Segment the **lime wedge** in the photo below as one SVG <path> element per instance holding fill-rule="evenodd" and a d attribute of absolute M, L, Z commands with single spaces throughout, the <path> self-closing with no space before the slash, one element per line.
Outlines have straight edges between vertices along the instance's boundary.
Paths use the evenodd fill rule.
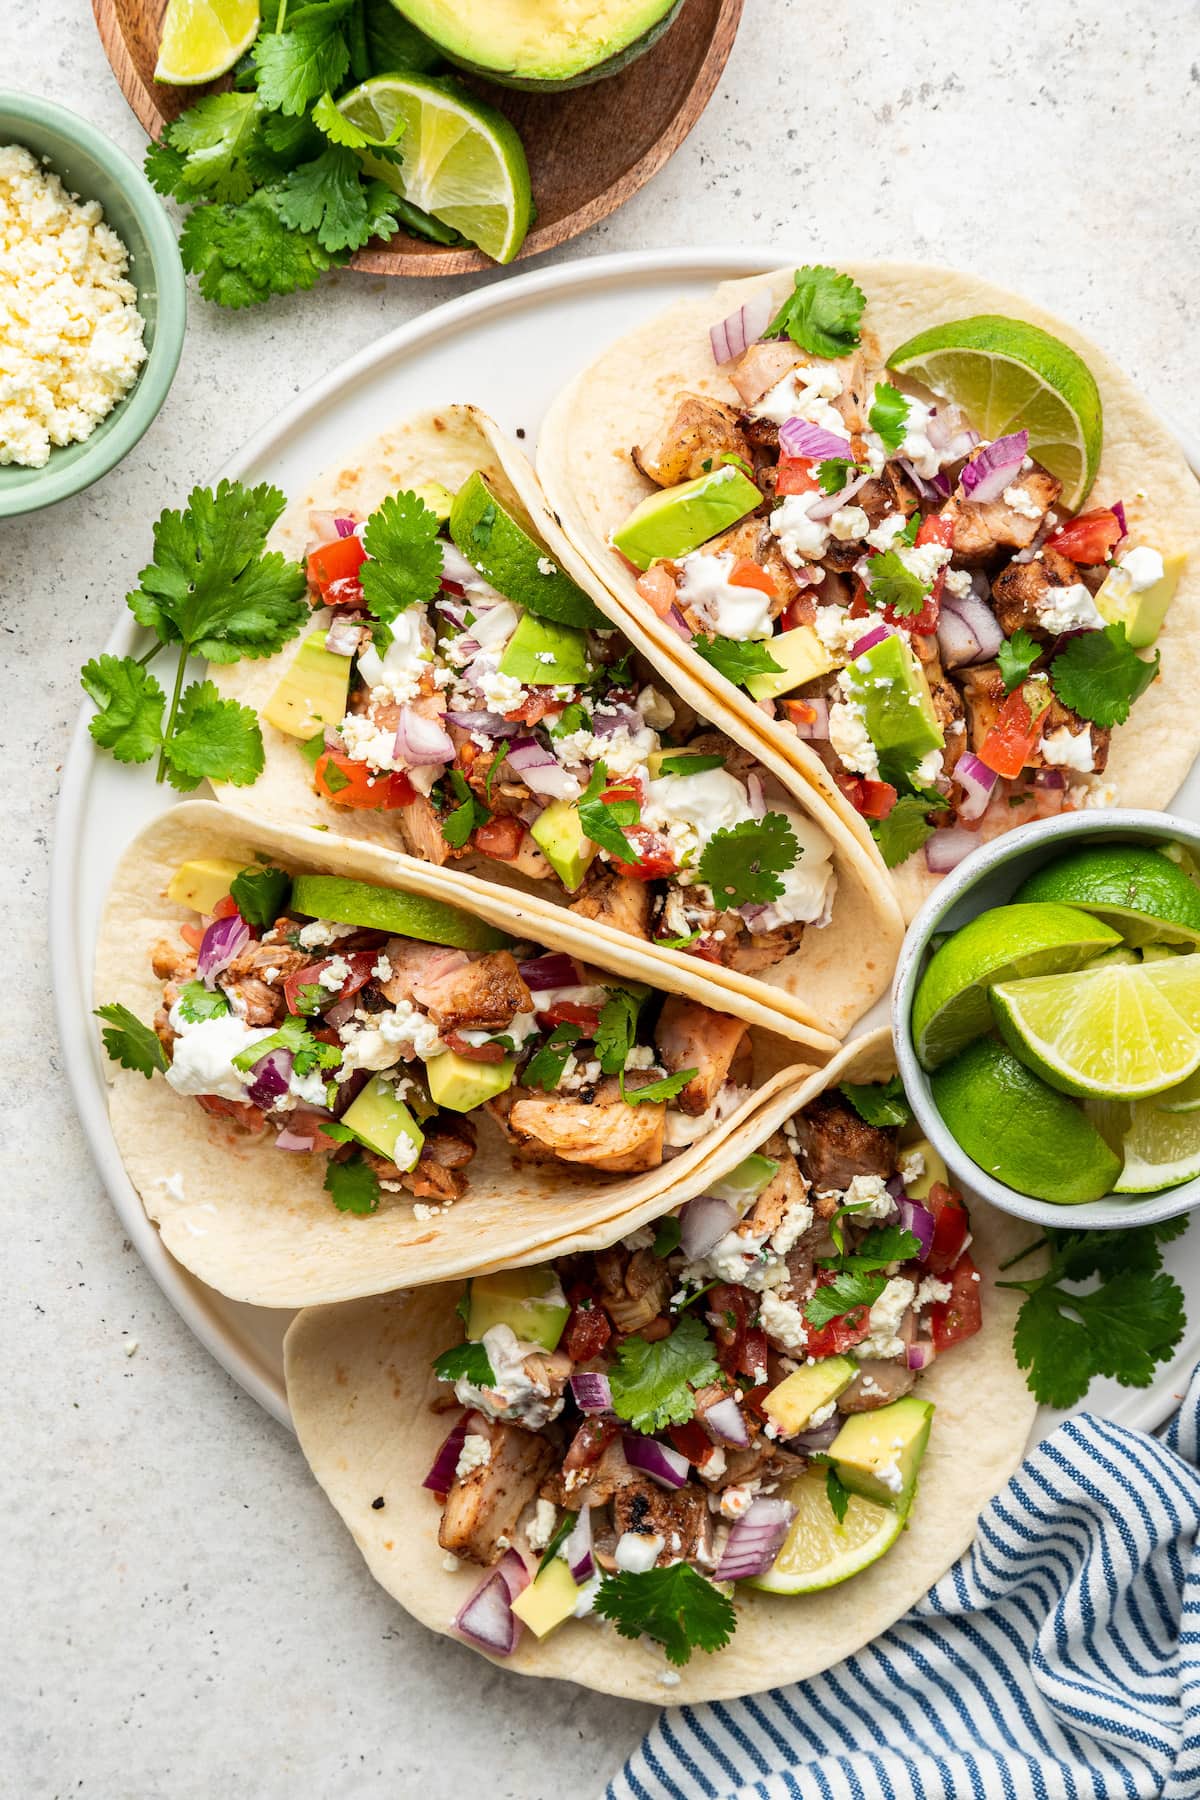
<path fill-rule="evenodd" d="M 1200 1111 L 1200 1070 L 1179 1084 L 1154 1096 L 1152 1104 L 1155 1109 L 1170 1114 L 1183 1114 Z"/>
<path fill-rule="evenodd" d="M 1028 1067 L 1065 1093 L 1104 1099 L 1131 1100 L 1150 1097 L 1178 1084 L 1200 1068 L 1200 958 L 1200 954 L 1131 965 L 1114 965 L 1062 975 L 1036 977 L 996 985 L 991 991 L 992 1008 L 1005 1041 Z"/>
<path fill-rule="evenodd" d="M 980 315 L 939 325 L 908 340 L 888 357 L 889 366 L 961 405 L 976 428 L 992 439 L 1024 428 L 1029 434 L 1029 453 L 1061 480 L 1063 505 L 1077 509 L 1092 486 L 1100 458 L 1103 438 L 1102 403 L 1095 379 L 1079 355 L 1051 334 L 1020 320 L 998 315 Z"/>
<path fill-rule="evenodd" d="M 1037 871 L 1018 890 L 1013 899 L 1021 903 L 1054 901 L 1092 912 L 1117 928 L 1128 945 L 1137 947 L 1150 943 L 1177 943 L 1193 948 L 1200 943 L 1200 890 L 1177 861 L 1156 850 L 1135 844 L 1100 843 L 1061 857 Z"/>
<path fill-rule="evenodd" d="M 839 1523 L 827 1499 L 825 1470 L 812 1467 L 792 1484 L 787 1496 L 798 1512 L 773 1566 L 762 1575 L 751 1579 L 747 1585 L 767 1592 L 790 1595 L 821 1590 L 841 1582 L 865 1569 L 889 1549 L 904 1529 L 905 1514 L 850 1493 L 844 1519 Z"/>
<path fill-rule="evenodd" d="M 1121 942 L 1117 931 L 1071 906 L 1048 903 L 997 907 L 976 917 L 945 941 L 928 964 L 918 987 L 912 1010 L 912 1032 L 917 1054 L 924 1068 L 932 1069 L 993 1027 L 987 989 L 994 983 L 1026 976 L 1061 973 L 1077 969 L 1102 952 L 1115 949 Z"/>
<path fill-rule="evenodd" d="M 1165 1111 L 1152 1102 L 1137 1102 L 1131 1108 L 1131 1122 L 1124 1139 L 1124 1169 L 1114 1188 L 1119 1193 L 1144 1193 L 1175 1187 L 1200 1175 L 1200 1115 L 1196 1111 L 1173 1113 Z"/>
<path fill-rule="evenodd" d="M 229 71 L 254 40 L 260 23 L 259 0 L 168 0 L 154 75 L 156 81 L 181 87 L 206 83 Z"/>
<path fill-rule="evenodd" d="M 398 144 L 399 163 L 362 153 L 364 167 L 414 206 L 459 232 L 500 264 L 513 260 L 525 238 L 533 211 L 528 164 L 516 128 L 501 114 L 447 79 L 415 74 L 392 73 L 373 77 L 340 98 L 337 110 L 374 139 L 387 141 L 399 120 L 403 128 Z"/>

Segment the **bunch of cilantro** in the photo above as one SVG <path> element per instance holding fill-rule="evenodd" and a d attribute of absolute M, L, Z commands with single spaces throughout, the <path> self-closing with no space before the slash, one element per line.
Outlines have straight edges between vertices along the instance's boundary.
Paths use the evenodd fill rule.
<path fill-rule="evenodd" d="M 180 234 L 181 257 L 207 299 L 235 309 L 312 286 L 321 273 L 345 262 L 372 237 L 388 240 L 402 225 L 443 241 L 462 241 L 363 171 L 359 152 L 367 152 L 376 163 L 396 161 L 399 127 L 385 139 L 373 138 L 339 114 L 333 96 L 347 81 L 357 84 L 380 70 L 427 68 L 436 51 L 383 0 L 263 0 L 260 35 L 236 71 L 233 89 L 197 99 L 148 149 L 144 169 L 156 190 L 191 208 Z"/>

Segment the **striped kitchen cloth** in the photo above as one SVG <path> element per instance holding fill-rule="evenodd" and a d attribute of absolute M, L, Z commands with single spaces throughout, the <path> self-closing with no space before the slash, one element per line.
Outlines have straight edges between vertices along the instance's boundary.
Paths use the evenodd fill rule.
<path fill-rule="evenodd" d="M 819 1677 L 755 1697 L 665 1712 L 608 1790 L 608 1800 L 1018 1800 L 1197 1800 L 1200 1795 L 1200 1369 L 1162 1441 L 1085 1413 L 1062 1424 L 1034 1450 L 1000 1496 L 983 1511 L 973 1548 L 904 1619 L 862 1652 Z"/>

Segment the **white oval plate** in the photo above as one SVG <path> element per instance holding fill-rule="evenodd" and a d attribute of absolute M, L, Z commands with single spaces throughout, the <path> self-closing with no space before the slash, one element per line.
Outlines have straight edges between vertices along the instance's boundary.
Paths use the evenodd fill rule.
<path fill-rule="evenodd" d="M 796 252 L 752 249 L 614 254 L 518 276 L 453 301 L 388 334 L 305 391 L 218 472 L 222 477 L 274 482 L 286 493 L 299 492 L 313 476 L 406 413 L 459 401 L 474 401 L 531 448 L 543 415 L 556 392 L 605 344 L 675 300 L 702 294 L 718 281 L 784 265 Z M 90 1149 L 125 1230 L 168 1299 L 220 1364 L 277 1419 L 290 1424 L 283 1382 L 281 1344 L 291 1314 L 234 1303 L 194 1279 L 169 1256 L 125 1172 L 110 1131 L 99 1037 L 91 1015 L 93 950 L 99 913 L 116 861 L 131 835 L 174 800 L 141 769 L 125 768 L 95 753 L 84 710 L 76 726 L 64 773 L 52 869 L 50 938 L 56 1006 L 66 1071 Z M 1089 1395 L 1090 1409 L 1127 1424 L 1152 1429 L 1173 1410 L 1200 1351 L 1200 1320 L 1197 1316 L 1175 1362 L 1147 1389 L 1131 1390 L 1098 1381 Z M 1200 1232 L 1169 1248 L 1168 1260 L 1187 1292 L 1200 1293 Z M 125 611 L 106 648 L 119 656 L 132 650 L 139 630 Z M 1200 775 L 1193 769 L 1175 808 L 1200 821 Z M 1189 451 L 1194 469 L 1200 470 L 1200 451 Z"/>

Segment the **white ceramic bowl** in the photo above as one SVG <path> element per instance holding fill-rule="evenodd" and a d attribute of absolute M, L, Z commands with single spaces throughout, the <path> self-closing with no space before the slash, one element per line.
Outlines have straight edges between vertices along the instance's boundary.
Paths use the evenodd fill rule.
<path fill-rule="evenodd" d="M 1102 841 L 1154 843 L 1177 840 L 1200 857 L 1200 828 L 1181 817 L 1153 811 L 1082 811 L 1021 827 L 979 848 L 946 878 L 921 909 L 908 929 L 897 965 L 892 992 L 892 1026 L 900 1075 L 920 1126 L 958 1181 L 1002 1210 L 1044 1226 L 1067 1228 L 1130 1228 L 1175 1217 L 1200 1207 L 1200 1178 L 1144 1196 L 1111 1195 L 1079 1205 L 1048 1203 L 1018 1192 L 987 1173 L 967 1155 L 945 1125 L 933 1101 L 929 1081 L 916 1056 L 910 1030 L 912 1002 L 927 961 L 931 938 L 957 929 L 984 910 L 1007 903 L 1020 884 L 1037 869 L 1085 843 Z"/>

